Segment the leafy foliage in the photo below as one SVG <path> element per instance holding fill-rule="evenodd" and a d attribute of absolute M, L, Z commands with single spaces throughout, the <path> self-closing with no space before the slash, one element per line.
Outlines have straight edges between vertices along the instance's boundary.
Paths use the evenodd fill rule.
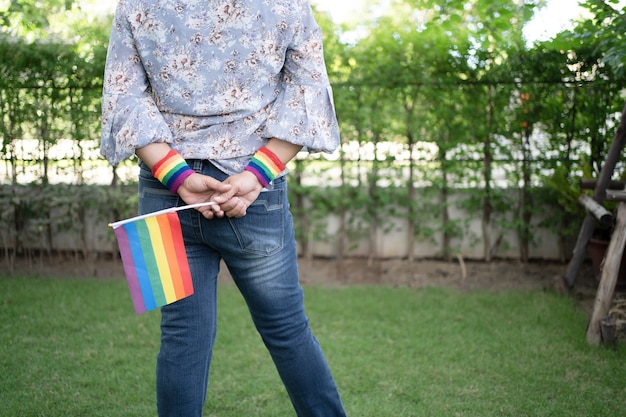
<path fill-rule="evenodd" d="M 348 22 L 337 26 L 326 14 L 316 13 L 325 35 L 325 56 L 334 91 L 336 109 L 342 133 L 342 144 L 333 163 L 315 155 L 298 161 L 292 189 L 299 239 L 332 240 L 324 214 L 332 212 L 339 214 L 341 235 L 337 253 L 342 257 L 361 237 L 370 236 L 369 257 L 379 256 L 375 237 L 401 227 L 391 214 L 409 222 L 408 239 L 431 239 L 440 244 L 443 257 L 457 252 L 463 242 L 482 242 L 485 260 L 498 250 L 489 237 L 516 231 L 521 260 L 525 260 L 538 226 L 533 218 L 536 200 L 554 207 L 557 219 L 551 225 L 564 241 L 577 229 L 576 182 L 582 177 L 599 173 L 616 128 L 626 86 L 623 9 L 618 11 L 615 1 L 586 0 L 591 17 L 548 41 L 527 44 L 522 28 L 544 2 L 537 0 L 478 1 L 391 0 L 384 9 L 372 0 Z M 100 95 L 110 16 L 85 12 L 99 5 L 94 0 L 55 0 L 43 3 L 32 0 L 13 0 L 0 10 L 0 54 L 12 58 L 0 62 L 0 153 L 8 167 L 7 180 L 15 185 L 30 172 L 38 187 L 50 182 L 51 172 L 71 175 L 79 185 L 87 181 L 83 171 L 105 163 L 97 157 Z M 453 218 L 456 208 L 481 221 L 482 237 L 470 232 L 469 219 Z M 452 200 L 449 191 L 472 189 L 465 199 Z M 71 142 L 71 151 L 57 157 L 60 144 Z M 37 144 L 27 153 L 23 145 L 26 141 Z"/>

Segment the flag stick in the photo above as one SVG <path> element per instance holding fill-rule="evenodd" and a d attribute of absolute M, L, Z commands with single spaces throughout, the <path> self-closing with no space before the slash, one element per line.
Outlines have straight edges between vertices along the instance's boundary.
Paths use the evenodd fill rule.
<path fill-rule="evenodd" d="M 142 215 L 111 223 L 108 224 L 108 226 L 114 229 L 125 224 L 144 219 L 150 217 L 182 210 L 195 208 L 218 204 L 211 201 L 209 202 L 199 203 L 177 207 L 173 207 L 166 209 Z"/>

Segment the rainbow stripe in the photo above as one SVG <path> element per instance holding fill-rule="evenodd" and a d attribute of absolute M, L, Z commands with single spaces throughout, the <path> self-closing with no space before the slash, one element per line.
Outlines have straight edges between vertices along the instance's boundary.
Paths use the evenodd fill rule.
<path fill-rule="evenodd" d="M 179 219 L 177 212 L 168 212 L 112 226 L 116 235 L 124 269 L 136 313 L 139 314 L 177 301 L 190 295 L 194 292 Z"/>
<path fill-rule="evenodd" d="M 152 175 L 175 194 L 186 178 L 193 174 L 194 172 L 189 166 L 179 153 L 172 149 L 168 153 L 165 157 L 155 164 L 152 168 Z"/>
<path fill-rule="evenodd" d="M 255 175 L 261 184 L 265 187 L 279 174 L 285 169 L 285 165 L 280 160 L 274 153 L 265 147 L 261 147 L 254 155 L 244 170 L 251 172 Z"/>

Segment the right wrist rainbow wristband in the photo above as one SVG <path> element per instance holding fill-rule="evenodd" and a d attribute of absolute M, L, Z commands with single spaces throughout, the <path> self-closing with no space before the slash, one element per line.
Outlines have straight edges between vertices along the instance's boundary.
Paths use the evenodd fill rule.
<path fill-rule="evenodd" d="M 152 174 L 157 179 L 173 193 L 175 194 L 186 178 L 193 174 L 194 172 L 179 153 L 173 149 L 168 152 L 169 153 L 152 167 Z"/>
<path fill-rule="evenodd" d="M 265 147 L 261 147 L 254 155 L 244 170 L 253 173 L 264 187 L 267 187 L 269 183 L 275 179 L 277 175 L 281 173 L 285 169 L 285 165 L 280 160 L 274 153 Z"/>

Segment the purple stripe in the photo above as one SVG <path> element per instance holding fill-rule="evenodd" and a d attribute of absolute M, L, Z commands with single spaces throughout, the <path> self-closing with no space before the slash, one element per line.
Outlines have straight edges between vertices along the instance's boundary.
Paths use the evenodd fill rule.
<path fill-rule="evenodd" d="M 134 264 L 127 233 L 124 227 L 122 226 L 113 229 L 117 238 L 125 274 L 136 313 L 136 314 L 140 314 L 146 311 L 140 286 L 136 272 L 136 269 Z"/>
<path fill-rule="evenodd" d="M 173 181 L 171 185 L 168 186 L 172 193 L 176 194 L 179 187 L 181 186 L 185 179 L 192 175 L 195 171 L 194 171 L 190 168 L 187 166 L 185 170 L 178 174 L 174 181 Z"/>
<path fill-rule="evenodd" d="M 149 270 L 146 261 L 146 256 L 150 256 L 152 253 L 144 254 L 142 243 L 142 234 L 139 229 L 144 229 L 140 226 L 145 226 L 145 219 L 123 225 L 128 235 L 130 250 L 138 279 L 144 304 L 147 311 L 151 310 L 157 307 L 157 305 L 150 278 Z"/>
<path fill-rule="evenodd" d="M 269 183 L 269 179 L 264 176 L 263 171 L 259 169 L 252 163 L 251 163 L 245 167 L 244 170 L 253 173 L 257 178 L 261 184 L 266 188 Z"/>

